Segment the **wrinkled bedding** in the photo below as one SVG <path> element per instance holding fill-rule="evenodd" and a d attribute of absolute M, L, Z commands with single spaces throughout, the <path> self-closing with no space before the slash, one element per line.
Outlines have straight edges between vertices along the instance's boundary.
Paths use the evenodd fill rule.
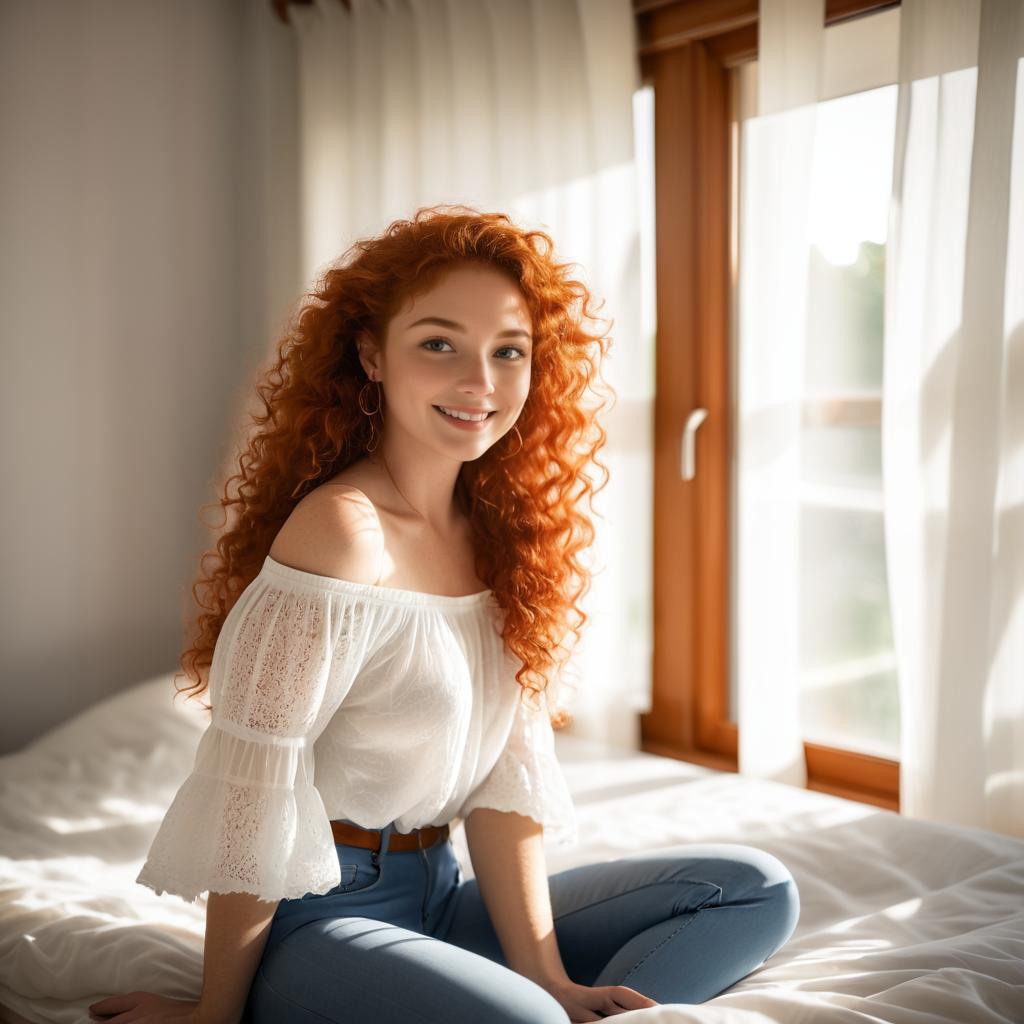
<path fill-rule="evenodd" d="M 801 919 L 790 941 L 766 963 L 721 995 L 703 1004 L 668 1004 L 618 1015 L 621 1024 L 768 1024 L 772 1022 L 893 1022 L 897 1024 L 1021 1024 L 1024 1020 L 1024 841 L 981 830 L 909 820 L 878 808 L 784 785 L 751 780 L 660 757 L 602 747 L 559 732 L 556 746 L 577 805 L 581 842 L 574 850 L 547 849 L 549 870 L 690 842 L 741 842 L 776 854 L 791 869 L 801 893 Z M 153 835 L 191 763 L 206 719 L 193 702 L 173 701 L 172 675 L 148 680 L 84 712 L 0 762 L 0 1019 L 70 1024 L 88 1021 L 87 1004 L 110 993 L 144 989 L 180 998 L 197 998 L 201 983 L 205 897 L 195 904 L 156 894 L 134 882 Z M 473 875 L 461 825 L 452 837 L 468 878 Z"/>

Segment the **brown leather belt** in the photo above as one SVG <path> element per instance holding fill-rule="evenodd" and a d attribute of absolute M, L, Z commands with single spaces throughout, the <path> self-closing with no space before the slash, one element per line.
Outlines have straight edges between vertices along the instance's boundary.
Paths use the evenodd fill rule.
<path fill-rule="evenodd" d="M 449 837 L 449 824 L 438 826 L 427 826 L 415 829 L 409 833 L 391 832 L 388 844 L 388 851 L 404 851 L 426 849 Z M 346 821 L 338 820 L 330 820 L 335 843 L 356 846 L 375 851 L 380 851 L 383 829 L 366 829 Z"/>

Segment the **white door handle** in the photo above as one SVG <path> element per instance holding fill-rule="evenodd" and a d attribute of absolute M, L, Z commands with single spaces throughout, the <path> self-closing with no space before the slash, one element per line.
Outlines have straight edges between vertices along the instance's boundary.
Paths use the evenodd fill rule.
<path fill-rule="evenodd" d="M 688 417 L 684 429 L 682 439 L 681 472 L 683 480 L 692 480 L 696 473 L 695 444 L 696 432 L 709 413 L 705 408 L 697 408 L 692 411 Z"/>

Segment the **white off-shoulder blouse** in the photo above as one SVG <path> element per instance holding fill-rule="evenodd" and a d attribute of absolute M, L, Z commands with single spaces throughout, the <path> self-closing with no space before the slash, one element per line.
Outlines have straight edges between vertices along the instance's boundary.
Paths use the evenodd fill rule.
<path fill-rule="evenodd" d="M 536 710 L 523 703 L 515 673 L 521 662 L 505 648 L 500 633 L 502 612 L 491 590 L 463 596 L 445 596 L 359 583 L 298 570 L 269 558 L 226 616 L 215 648 L 209 674 L 210 724 L 200 739 L 193 768 L 167 810 L 136 881 L 159 893 L 173 893 L 193 903 L 202 892 L 248 892 L 268 901 L 326 893 L 341 882 L 330 819 L 346 819 L 371 829 L 394 821 L 397 832 L 450 822 L 478 807 L 519 812 L 544 825 L 546 836 L 559 845 L 573 845 L 578 835 L 573 801 L 555 754 L 553 732 L 543 700 Z"/>

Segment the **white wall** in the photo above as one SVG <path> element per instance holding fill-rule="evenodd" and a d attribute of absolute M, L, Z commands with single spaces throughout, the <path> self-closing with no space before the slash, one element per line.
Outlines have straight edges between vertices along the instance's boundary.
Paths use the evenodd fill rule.
<path fill-rule="evenodd" d="M 306 282 L 299 281 L 294 40 L 266 0 L 40 0 L 5 0 L 0 7 L 0 463 L 0 602 L 0 752 L 10 752 L 104 696 L 177 665 L 194 563 L 206 539 L 197 516 L 212 491 L 241 381 L 269 346 Z"/>

